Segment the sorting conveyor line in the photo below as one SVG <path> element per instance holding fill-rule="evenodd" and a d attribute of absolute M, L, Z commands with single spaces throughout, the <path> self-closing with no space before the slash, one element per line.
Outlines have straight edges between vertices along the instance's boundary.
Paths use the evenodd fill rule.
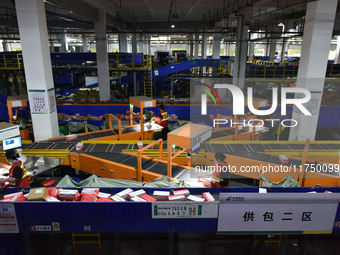
<path fill-rule="evenodd" d="M 220 152 L 231 155 L 253 160 L 260 161 L 267 163 L 276 164 L 280 165 L 281 163 L 278 156 L 274 155 L 265 154 L 266 150 L 285 150 L 289 149 L 294 150 L 298 149 L 299 150 L 304 149 L 304 144 L 297 144 L 291 143 L 293 144 L 206 144 L 201 147 L 207 151 L 205 152 L 213 153 Z M 340 144 L 310 144 L 309 149 L 312 150 L 323 150 L 340 149 Z M 293 159 L 289 159 L 289 166 L 295 166 L 296 168 L 300 168 L 302 160 Z M 339 172 L 333 171 L 329 168 L 325 169 L 325 173 L 335 176 L 339 176 Z M 322 165 L 307 160 L 305 164 L 315 164 L 316 169 L 318 165 Z"/>

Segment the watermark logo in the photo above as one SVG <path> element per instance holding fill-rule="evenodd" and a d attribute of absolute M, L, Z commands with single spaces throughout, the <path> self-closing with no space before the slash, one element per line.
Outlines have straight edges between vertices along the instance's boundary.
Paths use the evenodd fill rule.
<path fill-rule="evenodd" d="M 211 97 L 217 107 L 217 103 L 214 97 L 210 91 L 213 92 L 219 100 L 220 104 L 222 105 L 221 99 L 219 95 L 215 89 L 228 89 L 232 95 L 233 103 L 233 115 L 244 115 L 245 103 L 245 98 L 243 93 L 241 89 L 234 85 L 224 84 L 215 84 L 214 87 L 206 84 L 201 84 L 210 89 L 209 91 L 205 88 L 198 87 L 206 93 L 201 94 L 201 115 L 207 115 L 207 94 Z M 286 88 L 281 88 L 281 115 L 287 115 L 287 105 L 291 104 L 296 106 L 304 115 L 313 115 L 302 105 L 308 102 L 311 98 L 311 94 L 309 90 L 302 88 L 296 88 L 288 87 Z M 247 101 L 248 107 L 250 112 L 256 115 L 263 116 L 269 115 L 275 112 L 277 108 L 278 104 L 278 89 L 273 87 L 272 92 L 272 104 L 269 109 L 259 110 L 254 107 L 253 98 L 253 88 L 248 86 L 247 93 Z M 287 93 L 292 93 L 297 94 L 304 95 L 302 98 L 301 96 L 291 99 L 287 98 Z"/>

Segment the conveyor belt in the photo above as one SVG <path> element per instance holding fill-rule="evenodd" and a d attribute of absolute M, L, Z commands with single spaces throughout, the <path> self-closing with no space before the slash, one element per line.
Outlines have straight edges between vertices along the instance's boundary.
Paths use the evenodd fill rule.
<path fill-rule="evenodd" d="M 126 165 L 132 167 L 137 168 L 137 157 L 128 155 L 123 153 L 112 153 L 96 152 L 92 152 L 90 153 L 84 153 L 98 158 L 99 158 L 107 160 Z M 167 165 L 164 163 L 157 162 L 150 160 L 149 160 L 142 158 L 142 169 L 148 171 L 162 175 L 167 175 Z M 172 172 L 172 176 L 175 178 L 184 171 L 186 170 L 186 169 L 174 166 L 173 165 Z"/>
<path fill-rule="evenodd" d="M 280 165 L 281 163 L 278 156 L 270 155 L 262 153 L 267 149 L 268 145 L 258 144 L 208 144 L 209 149 L 210 148 L 209 152 L 213 153 L 218 152 L 226 153 L 227 154 L 244 158 L 261 161 L 268 163 L 276 164 Z M 295 166 L 298 170 L 301 164 L 301 160 L 297 160 L 289 159 L 289 166 Z M 293 148 L 303 149 L 304 147 L 303 145 L 299 146 L 294 146 L 299 144 L 285 144 L 284 147 Z M 338 176 L 338 174 L 335 170 L 334 172 L 329 169 L 327 171 L 325 168 L 325 173 L 332 175 Z M 326 147 L 320 146 L 312 146 L 316 149 L 326 149 Z M 318 164 L 306 160 L 306 164 L 315 164 L 316 169 Z M 271 146 L 275 144 L 270 144 Z M 273 146 L 276 147 L 277 145 Z M 283 148 L 286 149 L 288 148 Z"/>

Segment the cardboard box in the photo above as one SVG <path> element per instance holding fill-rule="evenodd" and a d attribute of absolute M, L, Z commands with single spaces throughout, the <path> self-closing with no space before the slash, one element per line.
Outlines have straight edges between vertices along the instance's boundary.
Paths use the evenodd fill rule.
<path fill-rule="evenodd" d="M 202 197 L 206 200 L 204 201 L 215 201 L 215 200 L 211 194 L 209 193 L 211 192 L 206 192 L 202 193 Z"/>
<path fill-rule="evenodd" d="M 168 200 L 171 201 L 181 201 L 186 200 L 186 197 L 182 194 L 178 194 L 180 195 L 173 195 L 168 197 Z"/>
<path fill-rule="evenodd" d="M 129 193 L 133 192 L 133 190 L 129 188 L 128 188 L 124 190 L 116 194 L 116 195 L 125 199 L 127 198 Z"/>
<path fill-rule="evenodd" d="M 156 199 L 160 201 L 164 201 L 168 199 L 168 196 L 170 196 L 170 192 L 168 191 L 154 191 L 153 195 Z"/>
<path fill-rule="evenodd" d="M 197 196 L 189 195 L 187 198 L 188 200 L 198 202 L 203 202 L 205 199 L 198 197 Z"/>
<path fill-rule="evenodd" d="M 147 194 L 143 194 L 145 195 L 140 196 L 141 198 L 147 201 L 152 202 L 157 201 L 157 199 Z"/>
<path fill-rule="evenodd" d="M 125 199 L 117 195 L 114 195 L 109 198 L 113 200 L 113 201 L 120 202 L 127 201 Z"/>
<path fill-rule="evenodd" d="M 45 188 L 37 188 L 35 189 L 30 189 L 29 194 L 27 200 L 30 201 L 46 201 L 48 193 L 48 190 Z"/>
<path fill-rule="evenodd" d="M 180 195 L 189 196 L 190 195 L 190 191 L 187 189 L 183 189 L 185 190 L 177 190 L 173 191 L 173 194 L 176 195 Z"/>

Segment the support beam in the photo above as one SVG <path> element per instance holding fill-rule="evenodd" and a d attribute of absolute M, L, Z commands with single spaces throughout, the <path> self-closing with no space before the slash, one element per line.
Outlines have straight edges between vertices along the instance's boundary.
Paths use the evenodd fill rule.
<path fill-rule="evenodd" d="M 64 29 L 64 33 L 60 34 L 60 39 L 61 45 L 60 52 L 68 52 L 68 48 L 67 35 L 67 31 L 68 30 Z"/>
<path fill-rule="evenodd" d="M 271 39 L 270 48 L 269 57 L 269 61 L 273 61 L 275 60 L 276 50 L 276 44 L 277 40 L 275 39 Z"/>
<path fill-rule="evenodd" d="M 220 58 L 220 54 L 221 44 L 222 34 L 218 33 L 215 33 L 213 36 L 213 45 L 212 58 L 214 59 L 218 59 Z"/>
<path fill-rule="evenodd" d="M 207 34 L 204 32 L 202 36 L 202 51 L 201 53 L 202 59 L 206 59 L 207 57 L 207 47 L 208 49 L 207 40 L 208 42 Z"/>
<path fill-rule="evenodd" d="M 120 33 L 119 34 L 119 51 L 122 53 L 126 53 L 128 52 L 127 45 L 127 37 L 126 33 L 122 33 L 124 32 Z"/>
<path fill-rule="evenodd" d="M 85 52 L 89 52 L 90 49 L 89 48 L 88 39 L 85 33 L 82 37 L 82 51 Z"/>
<path fill-rule="evenodd" d="M 255 42 L 254 41 L 250 41 L 249 44 L 249 55 L 248 53 L 249 59 L 253 59 L 254 57 L 255 46 Z"/>
<path fill-rule="evenodd" d="M 137 35 L 138 34 L 134 33 L 132 35 L 132 53 L 137 53 Z"/>
<path fill-rule="evenodd" d="M 248 37 L 248 31 L 249 27 L 247 18 L 248 19 L 249 15 L 244 13 L 238 16 L 237 33 L 236 49 L 235 54 L 235 59 L 233 69 L 233 85 L 237 86 L 242 89 L 244 89 L 245 82 L 246 68 L 247 57 Z"/>
<path fill-rule="evenodd" d="M 87 4 L 82 1 L 78 1 L 60 0 L 46 0 L 46 4 L 50 4 L 61 8 L 67 10 L 71 11 L 75 13 L 89 18 L 94 21 L 98 19 L 97 10 L 97 9 Z"/>
<path fill-rule="evenodd" d="M 35 141 L 45 140 L 50 138 L 59 136 L 59 131 L 56 107 L 56 103 L 53 79 L 50 55 L 44 1 L 42 0 L 16 0 L 15 3 L 23 55 L 26 81 L 31 112 L 34 135 Z"/>
<path fill-rule="evenodd" d="M 195 43 L 194 58 L 197 59 L 198 59 L 199 47 L 199 33 L 195 33 Z"/>
<path fill-rule="evenodd" d="M 108 59 L 107 45 L 106 32 L 106 14 L 105 9 L 98 9 L 98 21 L 95 21 L 96 48 L 96 52 L 97 64 L 98 75 L 99 93 L 100 101 L 109 100 L 110 98 L 110 82 L 109 78 Z"/>
<path fill-rule="evenodd" d="M 307 3 L 306 19 L 304 27 L 304 33 L 302 48 L 302 52 L 300 60 L 296 87 L 308 89 L 311 93 L 312 97 L 310 101 L 303 105 L 308 109 L 310 109 L 312 116 L 304 115 L 298 110 L 294 108 L 292 119 L 294 119 L 298 122 L 298 126 L 290 129 L 289 140 L 309 140 L 314 141 L 317 127 L 322 96 L 328 60 L 328 56 L 333 30 L 338 1 L 336 0 L 320 0 L 318 1 Z"/>

